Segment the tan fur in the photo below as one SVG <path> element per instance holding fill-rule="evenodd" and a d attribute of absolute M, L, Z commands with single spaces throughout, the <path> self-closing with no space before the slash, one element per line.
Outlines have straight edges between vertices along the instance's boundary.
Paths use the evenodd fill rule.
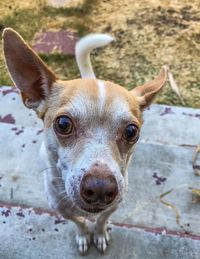
<path fill-rule="evenodd" d="M 107 96 L 106 109 L 109 109 L 109 105 L 111 104 L 113 99 L 117 97 L 122 97 L 123 95 L 124 101 L 126 101 L 127 102 L 130 108 L 132 115 L 137 119 L 135 120 L 139 127 L 141 126 L 142 122 L 142 114 L 140 108 L 139 103 L 136 97 L 123 87 L 120 86 L 109 81 L 106 81 L 105 84 L 107 88 Z"/>
<path fill-rule="evenodd" d="M 47 111 L 45 115 L 45 123 L 47 127 L 50 127 L 53 119 L 57 114 L 67 113 L 68 102 L 69 104 L 75 95 L 81 95 L 83 94 L 88 96 L 92 101 L 98 105 L 98 98 L 99 92 L 98 94 L 97 79 L 74 79 L 76 80 L 64 81 L 58 81 L 53 84 L 50 97 L 47 101 Z M 104 110 L 109 110 L 110 106 L 112 103 L 113 99 L 118 98 L 122 101 L 127 102 L 130 108 L 130 112 L 131 112 L 133 116 L 133 120 L 140 128 L 142 123 L 142 115 L 137 98 L 124 88 L 119 85 L 113 83 L 108 81 L 105 82 L 106 90 L 106 100 Z"/>
<path fill-rule="evenodd" d="M 29 108 L 33 108 L 44 123 L 44 142 L 41 148 L 42 159 L 46 164 L 48 171 L 45 176 L 45 188 L 50 206 L 59 211 L 62 216 L 75 222 L 78 227 L 77 243 L 80 253 L 85 254 L 89 247 L 92 237 L 94 244 L 103 254 L 108 246 L 109 236 L 106 226 L 107 219 L 117 208 L 127 188 L 128 178 L 128 165 L 136 143 L 123 138 L 126 126 L 134 124 L 138 130 L 135 136 L 139 136 L 139 132 L 142 124 L 142 110 L 149 105 L 157 93 L 163 86 L 167 76 L 167 68 L 164 67 L 158 77 L 151 82 L 138 87 L 131 91 L 111 82 L 94 79 L 78 79 L 67 81 L 58 80 L 54 74 L 16 32 L 11 29 L 5 29 L 3 35 L 4 52 L 7 66 L 14 83 L 20 90 L 24 104 Z M 104 204 L 101 211 L 95 216 L 97 221 L 93 224 L 87 220 L 90 216 L 89 211 L 80 208 L 91 206 L 85 203 L 80 194 L 80 186 L 85 175 L 93 169 L 93 174 L 97 173 L 99 178 L 102 173 L 102 167 L 106 169 L 116 182 L 118 189 L 115 199 L 109 204 Z M 60 134 L 56 131 L 55 122 L 59 115 L 69 116 L 73 130 L 68 134 Z M 94 167 L 97 162 L 100 166 Z"/>

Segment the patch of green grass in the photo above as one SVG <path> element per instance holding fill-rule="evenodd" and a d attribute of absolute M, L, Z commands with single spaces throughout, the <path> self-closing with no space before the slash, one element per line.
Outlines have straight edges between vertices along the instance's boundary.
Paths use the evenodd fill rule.
<path fill-rule="evenodd" d="M 24 8 L 11 5 L 5 5 L 3 9 L 0 2 L 0 9 L 4 15 L 0 15 L 0 31 L 2 32 L 5 27 L 10 27 L 12 28 L 22 35 L 25 40 L 30 44 L 32 43 L 35 34 L 41 30 L 62 29 L 70 29 L 76 31 L 80 37 L 88 33 L 89 33 L 90 29 L 88 28 L 88 24 L 91 24 L 87 15 L 88 12 L 91 11 L 92 5 L 97 0 L 93 1 L 86 0 L 81 7 L 71 8 L 55 8 L 48 6 L 42 1 L 38 1 L 38 5 L 32 8 Z M 77 67 L 75 63 L 74 57 L 68 57 L 58 54 L 54 54 L 50 55 L 42 56 L 49 66 L 57 72 L 62 77 L 67 79 L 77 77 L 79 74 Z M 8 85 L 12 84 L 10 79 L 4 63 L 2 45 L 0 48 L 0 85 Z M 18 1 L 14 1 L 15 5 Z"/>
<path fill-rule="evenodd" d="M 45 62 L 54 72 L 60 79 L 65 80 L 76 79 L 74 78 L 80 77 L 79 71 L 75 60 L 74 56 L 68 55 L 55 54 L 47 55 L 43 55 L 45 54 L 39 56 L 45 61 Z"/>
<path fill-rule="evenodd" d="M 126 0 L 122 1 L 114 0 L 107 1 L 93 0 L 85 0 L 83 4 L 75 7 L 55 8 L 48 6 L 44 0 L 9 0 L 9 2 L 0 0 L 0 32 L 5 27 L 11 27 L 18 31 L 30 45 L 33 43 L 34 35 L 41 30 L 70 29 L 78 32 L 80 37 L 91 32 L 103 32 L 111 33 L 117 40 L 105 48 L 95 50 L 92 56 L 92 62 L 95 73 L 99 78 L 112 81 L 121 85 L 129 89 L 153 79 L 159 72 L 162 65 L 167 64 L 169 65 L 185 101 L 185 106 L 200 107 L 200 56 L 199 52 L 200 46 L 200 20 L 199 1 L 195 0 L 191 1 L 185 0 L 181 2 L 174 1 L 149 0 L 147 6 L 146 1 L 132 0 Z M 41 56 L 54 72 L 58 75 L 60 79 L 72 79 L 80 76 L 74 57 L 58 54 L 53 54 Z M 159 103 L 178 105 L 182 105 L 180 101 L 171 89 L 168 83 L 156 100 Z M 6 84 L 8 85 L 12 84 L 6 69 L 3 58 L 2 49 L 0 45 L 0 85 Z"/>

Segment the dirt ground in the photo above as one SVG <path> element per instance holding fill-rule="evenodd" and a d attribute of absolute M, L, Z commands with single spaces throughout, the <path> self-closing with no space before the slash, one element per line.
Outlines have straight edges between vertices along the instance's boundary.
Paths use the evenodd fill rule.
<path fill-rule="evenodd" d="M 92 60 L 97 76 L 100 78 L 114 81 L 130 89 L 151 79 L 157 74 L 164 63 L 169 65 L 179 87 L 185 101 L 185 106 L 200 107 L 200 0 L 150 0 L 146 1 L 132 0 L 89 0 L 72 2 L 71 6 L 56 9 L 47 5 L 44 0 L 23 0 L 19 1 L 15 0 L 6 1 L 0 0 L 0 30 L 7 26 L 15 28 L 31 45 L 35 33 L 41 30 L 67 28 L 78 32 L 79 36 L 85 35 L 90 32 L 104 32 L 112 34 L 117 40 L 106 48 L 95 51 Z M 79 76 L 78 70 L 73 57 L 53 54 L 48 56 L 43 55 L 42 57 L 49 65 L 61 78 L 70 79 Z M 168 85 L 167 85 L 157 99 L 158 103 L 181 105 L 180 101 Z M 0 49 L 0 84 L 11 84 L 3 60 L 2 53 L 2 49 Z"/>

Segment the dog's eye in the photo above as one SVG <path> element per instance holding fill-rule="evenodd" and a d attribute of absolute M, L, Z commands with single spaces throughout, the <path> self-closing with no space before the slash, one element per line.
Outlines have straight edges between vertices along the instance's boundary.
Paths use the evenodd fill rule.
<path fill-rule="evenodd" d="M 125 129 L 123 133 L 123 138 L 127 141 L 131 143 L 135 143 L 138 140 L 139 136 L 139 131 L 138 127 L 134 124 L 129 124 Z"/>
<path fill-rule="evenodd" d="M 73 126 L 72 120 L 67 116 L 63 115 L 58 117 L 57 117 L 54 123 L 54 127 L 55 131 L 61 134 L 66 135 L 70 134 L 72 132 Z"/>

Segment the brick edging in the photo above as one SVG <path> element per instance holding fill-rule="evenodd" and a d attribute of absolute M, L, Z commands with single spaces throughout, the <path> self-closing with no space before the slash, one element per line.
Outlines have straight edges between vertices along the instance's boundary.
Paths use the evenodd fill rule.
<path fill-rule="evenodd" d="M 171 230 L 164 228 L 149 227 L 131 224 L 123 223 L 112 221 L 111 223 L 113 226 L 130 229 L 142 230 L 146 232 L 152 233 L 158 235 L 167 235 L 176 236 L 182 238 L 188 238 L 194 240 L 200 240 L 200 235 L 196 235 L 196 234 L 182 232 Z M 9 209 L 13 208 L 14 207 L 19 207 L 23 209 L 29 209 L 33 210 L 36 214 L 41 215 L 46 213 L 53 217 L 59 218 L 61 223 L 62 222 L 66 220 L 61 220 L 62 218 L 58 212 L 42 208 L 32 207 L 26 205 L 22 205 L 14 203 L 11 203 L 0 201 L 0 208 L 4 208 L 5 207 Z"/>

